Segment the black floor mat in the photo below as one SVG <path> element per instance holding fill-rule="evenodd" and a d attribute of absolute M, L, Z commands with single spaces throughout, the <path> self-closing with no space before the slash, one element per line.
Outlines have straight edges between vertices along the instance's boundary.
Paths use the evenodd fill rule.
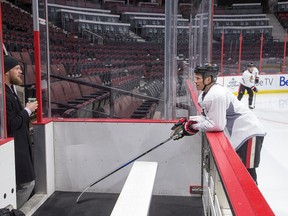
<path fill-rule="evenodd" d="M 119 195 L 120 194 L 102 193 L 85 193 L 81 198 L 80 202 L 76 205 L 76 200 L 80 193 L 70 192 L 56 192 L 47 199 L 47 201 L 31 216 L 110 216 L 111 213 Z M 202 202 L 201 198 L 188 197 L 168 196 L 153 196 L 150 207 L 150 211 L 149 216 L 204 216 Z"/>

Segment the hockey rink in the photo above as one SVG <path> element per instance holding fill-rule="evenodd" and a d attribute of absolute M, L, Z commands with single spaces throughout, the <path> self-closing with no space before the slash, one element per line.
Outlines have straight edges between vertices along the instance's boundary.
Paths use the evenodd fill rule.
<path fill-rule="evenodd" d="M 258 177 L 258 185 L 263 195 L 273 210 L 276 216 L 288 216 L 288 198 L 287 194 L 288 190 L 288 155 L 287 157 L 288 147 L 287 139 L 288 133 L 288 93 L 274 93 L 272 94 L 257 94 L 256 97 L 255 109 L 253 111 L 261 121 L 266 129 L 267 133 L 264 142 L 261 154 L 261 159 L 259 168 L 257 169 Z M 248 96 L 246 94 L 241 101 L 248 105 Z"/>

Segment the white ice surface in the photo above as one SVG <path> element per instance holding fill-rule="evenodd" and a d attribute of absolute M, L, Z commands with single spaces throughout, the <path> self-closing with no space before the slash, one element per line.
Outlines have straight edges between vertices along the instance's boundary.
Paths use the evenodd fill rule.
<path fill-rule="evenodd" d="M 258 186 L 267 201 L 274 212 L 276 216 L 288 216 L 288 143 L 287 139 L 288 135 L 288 93 L 275 94 L 257 94 L 255 108 L 253 111 L 261 121 L 267 130 L 267 134 L 265 138 L 261 154 L 260 166 L 257 170 L 258 176 Z M 246 94 L 241 101 L 248 106 L 248 97 Z"/>

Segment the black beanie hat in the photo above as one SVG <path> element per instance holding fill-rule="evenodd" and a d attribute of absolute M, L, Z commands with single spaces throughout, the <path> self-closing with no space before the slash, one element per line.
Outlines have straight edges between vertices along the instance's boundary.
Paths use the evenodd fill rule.
<path fill-rule="evenodd" d="M 14 58 L 8 55 L 5 55 L 4 58 L 4 73 L 6 73 L 13 68 L 18 65 L 19 65 L 19 62 Z"/>

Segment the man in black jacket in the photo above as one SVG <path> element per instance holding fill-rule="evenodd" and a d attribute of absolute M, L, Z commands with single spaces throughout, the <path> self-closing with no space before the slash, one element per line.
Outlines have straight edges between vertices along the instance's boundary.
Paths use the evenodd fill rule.
<path fill-rule="evenodd" d="M 17 208 L 20 208 L 29 198 L 33 190 L 35 183 L 35 177 L 32 158 L 31 146 L 31 142 L 29 134 L 29 122 L 31 113 L 37 109 L 38 105 L 38 101 L 27 103 L 25 108 L 23 108 L 15 90 L 14 86 L 23 84 L 21 79 L 22 71 L 21 67 L 16 59 L 10 56 L 4 56 L 4 75 L 6 94 L 6 105 L 7 127 L 7 133 L 8 137 L 14 137 L 15 154 L 16 176 L 16 188 L 17 204 Z"/>

